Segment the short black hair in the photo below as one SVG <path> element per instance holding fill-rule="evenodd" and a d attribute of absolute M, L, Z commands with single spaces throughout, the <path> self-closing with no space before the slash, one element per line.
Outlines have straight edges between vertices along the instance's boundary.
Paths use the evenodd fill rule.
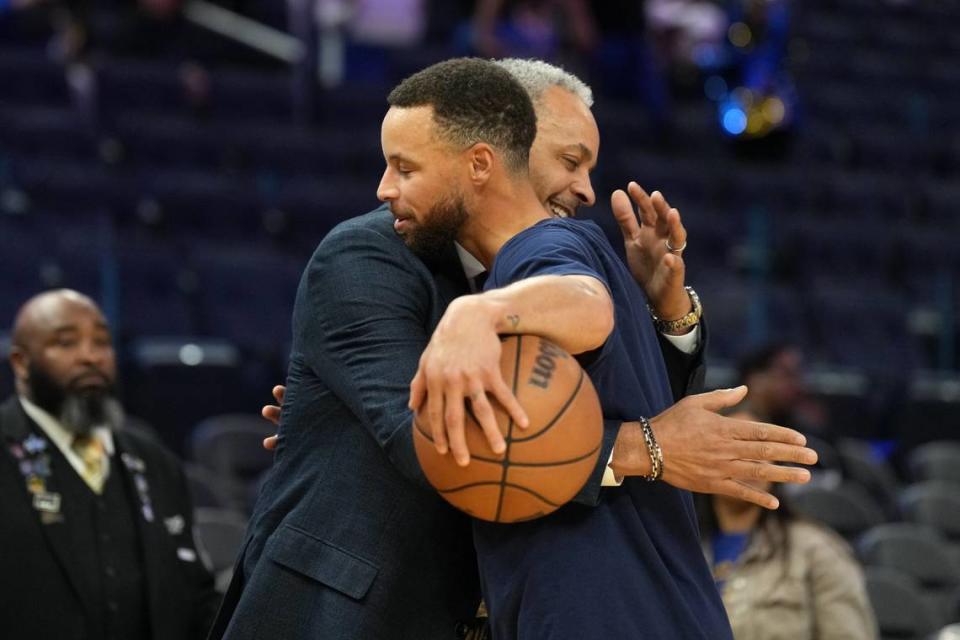
<path fill-rule="evenodd" d="M 778 341 L 765 344 L 748 353 L 741 358 L 737 365 L 739 383 L 743 384 L 752 374 L 768 371 L 783 353 L 797 349 L 797 345 L 788 341 Z"/>
<path fill-rule="evenodd" d="M 464 148 L 480 142 L 488 143 L 502 152 L 505 164 L 512 173 L 527 172 L 530 148 L 536 135 L 536 117 L 530 97 L 524 89 L 506 70 L 491 62 L 476 58 L 457 58 L 435 64 L 408 77 L 392 90 L 387 99 L 391 107 L 404 108 L 433 106 L 434 118 L 441 136 L 448 142 Z"/>

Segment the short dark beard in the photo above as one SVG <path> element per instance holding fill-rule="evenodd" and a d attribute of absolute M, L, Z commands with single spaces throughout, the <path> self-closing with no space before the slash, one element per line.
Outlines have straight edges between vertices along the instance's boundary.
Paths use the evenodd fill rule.
<path fill-rule="evenodd" d="M 415 224 L 409 233 L 402 235 L 404 242 L 413 253 L 422 258 L 430 258 L 442 254 L 457 238 L 459 232 L 469 217 L 462 195 L 452 195 L 439 201 L 432 207 L 423 221 Z"/>
<path fill-rule="evenodd" d="M 76 389 L 61 386 L 44 370 L 30 363 L 28 387 L 32 402 L 58 420 L 65 430 L 75 434 L 87 434 L 93 427 L 104 426 L 113 429 L 119 428 L 123 421 L 123 408 L 113 395 L 113 388 L 111 384 L 100 388 Z"/>

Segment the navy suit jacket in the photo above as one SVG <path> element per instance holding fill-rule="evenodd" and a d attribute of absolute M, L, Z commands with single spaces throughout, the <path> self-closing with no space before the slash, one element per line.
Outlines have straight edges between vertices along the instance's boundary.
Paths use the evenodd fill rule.
<path fill-rule="evenodd" d="M 470 522 L 429 488 L 415 458 L 407 400 L 410 382 L 433 330 L 451 300 L 469 291 L 454 249 L 430 262 L 416 258 L 393 231 L 393 217 L 383 208 L 340 224 L 320 243 L 301 280 L 294 309 L 292 350 L 275 463 L 262 489 L 236 571 L 211 637 L 233 640 L 264 638 L 344 640 L 439 640 L 456 638 L 458 622 L 473 618 L 480 596 Z M 603 470 L 619 425 L 611 422 L 596 471 L 576 500 L 593 505 L 598 498 Z M 700 356 L 675 359 L 677 390 L 703 377 Z"/>

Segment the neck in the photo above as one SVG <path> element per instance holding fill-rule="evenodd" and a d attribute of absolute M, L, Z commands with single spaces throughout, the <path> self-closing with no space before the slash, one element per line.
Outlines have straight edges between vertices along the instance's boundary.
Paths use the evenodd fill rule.
<path fill-rule="evenodd" d="M 761 514 L 760 507 L 743 501 L 720 497 L 716 497 L 713 502 L 719 528 L 723 533 L 743 533 L 751 531 L 756 526 Z"/>
<path fill-rule="evenodd" d="M 508 182 L 498 189 L 495 185 L 485 185 L 485 191 L 478 200 L 483 200 L 473 208 L 473 214 L 461 230 L 458 239 L 461 245 L 484 265 L 487 269 L 491 268 L 494 258 L 504 244 L 516 234 L 550 216 L 538 199 L 531 185 L 525 179 Z"/>

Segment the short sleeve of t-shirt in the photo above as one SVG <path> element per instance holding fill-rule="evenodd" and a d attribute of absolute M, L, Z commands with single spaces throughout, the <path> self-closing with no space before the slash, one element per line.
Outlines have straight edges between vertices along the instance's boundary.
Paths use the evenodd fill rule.
<path fill-rule="evenodd" d="M 609 289 L 608 279 L 604 276 L 601 263 L 582 230 L 574 227 L 579 221 L 550 219 L 543 221 L 519 233 L 505 244 L 495 258 L 491 274 L 486 283 L 486 289 L 503 287 L 526 278 L 542 275 L 584 275 L 598 279 Z"/>

